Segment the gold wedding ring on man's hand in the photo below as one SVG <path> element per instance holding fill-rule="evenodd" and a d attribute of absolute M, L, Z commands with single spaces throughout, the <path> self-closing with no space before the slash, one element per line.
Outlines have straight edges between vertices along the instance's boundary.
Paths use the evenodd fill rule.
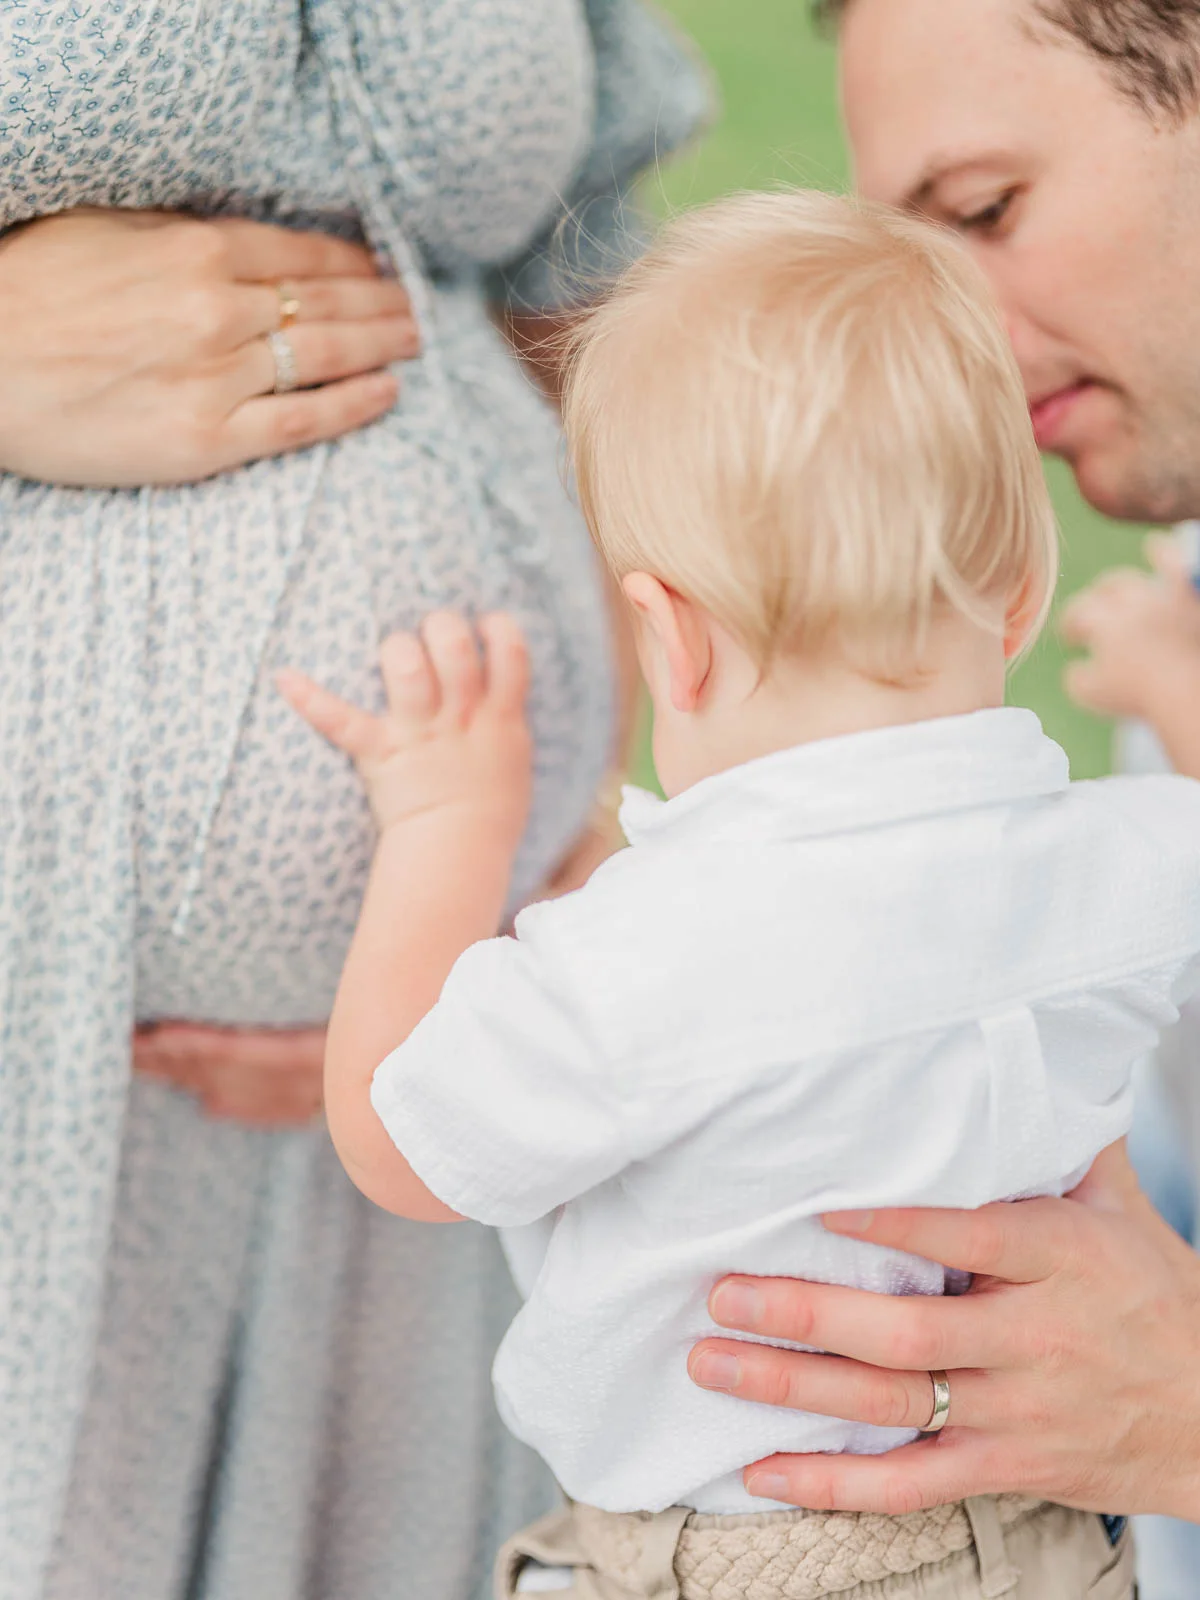
<path fill-rule="evenodd" d="M 933 1409 L 929 1420 L 921 1431 L 927 1434 L 939 1432 L 946 1425 L 950 1410 L 950 1384 L 946 1371 L 931 1371 L 929 1375 L 933 1390 Z"/>

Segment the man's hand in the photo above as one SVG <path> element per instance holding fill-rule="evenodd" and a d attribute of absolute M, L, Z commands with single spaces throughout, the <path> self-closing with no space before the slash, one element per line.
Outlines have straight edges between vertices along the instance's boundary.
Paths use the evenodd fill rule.
<path fill-rule="evenodd" d="M 961 1297 L 888 1297 L 834 1286 L 737 1278 L 718 1283 L 710 1299 L 711 1316 L 723 1327 L 816 1347 L 831 1354 L 806 1354 L 735 1340 L 707 1339 L 692 1351 L 688 1369 L 697 1383 L 746 1399 L 886 1426 L 923 1428 L 932 1409 L 931 1369 L 950 1371 L 950 1424 L 938 1435 L 883 1456 L 776 1456 L 746 1469 L 749 1492 L 811 1508 L 901 1513 L 982 1493 L 1020 1492 L 1103 1513 L 1155 1512 L 1200 1521 L 1200 1258 L 1165 1225 L 1139 1190 L 1122 1145 L 1105 1152 L 1073 1197 L 990 1206 L 974 1212 L 904 1210 L 825 1218 L 831 1231 L 901 1250 L 976 1274 L 971 1292 Z"/>

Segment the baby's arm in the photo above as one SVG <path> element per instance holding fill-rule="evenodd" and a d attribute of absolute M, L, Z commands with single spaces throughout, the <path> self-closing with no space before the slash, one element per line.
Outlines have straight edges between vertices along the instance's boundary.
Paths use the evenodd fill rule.
<path fill-rule="evenodd" d="M 513 859 L 527 818 L 532 782 L 531 742 L 524 715 L 528 670 L 524 642 L 514 622 L 500 615 L 479 622 L 482 656 L 468 622 L 442 612 L 428 619 L 420 637 L 394 634 L 382 647 L 381 662 L 389 708 L 378 718 L 352 706 L 293 671 L 281 674 L 278 687 L 301 716 L 354 759 L 368 791 L 380 834 L 364 902 L 330 1020 L 325 1069 L 326 1110 L 332 1139 L 348 1174 L 366 1196 L 389 1211 L 418 1220 L 451 1221 L 457 1216 L 428 1190 L 390 1139 L 369 1101 L 374 1071 L 435 1005 L 453 965 L 470 945 L 496 935 L 505 907 Z"/>

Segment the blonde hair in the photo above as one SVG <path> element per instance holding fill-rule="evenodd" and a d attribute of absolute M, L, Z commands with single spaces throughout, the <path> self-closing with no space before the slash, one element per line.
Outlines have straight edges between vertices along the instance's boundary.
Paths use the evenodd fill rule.
<path fill-rule="evenodd" d="M 779 652 L 809 653 L 833 643 L 855 664 L 884 677 L 903 678 L 915 668 L 935 610 L 943 604 L 980 616 L 982 596 L 1022 595 L 1031 636 L 1045 618 L 1057 570 L 1056 530 L 1016 363 L 982 277 L 950 236 L 892 211 L 812 191 L 738 195 L 677 218 L 572 335 L 564 400 L 565 424 L 580 502 L 599 547 L 618 577 L 643 569 L 703 607 L 766 667 Z"/>

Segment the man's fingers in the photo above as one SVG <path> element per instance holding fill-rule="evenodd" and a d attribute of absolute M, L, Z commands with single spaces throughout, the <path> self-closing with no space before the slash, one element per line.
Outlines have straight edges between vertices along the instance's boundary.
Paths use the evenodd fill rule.
<path fill-rule="evenodd" d="M 291 669 L 281 669 L 276 676 L 276 684 L 283 698 L 307 723 L 355 761 L 377 759 L 386 753 L 387 735 L 381 720 L 317 684 L 303 674 Z"/>
<path fill-rule="evenodd" d="M 750 1494 L 815 1510 L 868 1512 L 886 1515 L 901 1515 L 985 1493 L 1003 1492 L 1015 1486 L 1013 1473 L 1007 1472 L 995 1446 L 968 1431 L 948 1431 L 880 1456 L 828 1455 L 770 1457 L 747 1468 L 742 1478 Z"/>
<path fill-rule="evenodd" d="M 933 1385 L 927 1372 L 894 1372 L 835 1356 L 789 1351 L 745 1341 L 706 1339 L 690 1353 L 688 1373 L 701 1388 L 734 1395 L 740 1399 L 888 1428 L 923 1429 L 930 1421 L 933 1409 Z M 955 1373 L 952 1384 L 951 1423 L 976 1426 L 980 1419 L 976 1400 L 981 1380 L 972 1372 Z"/>
<path fill-rule="evenodd" d="M 383 415 L 394 405 L 400 386 L 390 373 L 380 372 L 307 391 L 283 395 L 262 395 L 237 406 L 218 435 L 212 470 L 227 470 L 249 461 L 292 451 L 346 435 Z"/>
<path fill-rule="evenodd" d="M 1052 1275 L 1068 1256 L 1073 1235 L 1070 1204 L 1056 1199 L 995 1203 L 973 1211 L 926 1209 L 891 1209 L 872 1212 L 829 1214 L 822 1219 L 827 1230 L 840 1235 L 859 1238 L 924 1258 L 950 1268 L 1016 1283 L 1038 1282 Z"/>
<path fill-rule="evenodd" d="M 1101 1152 L 1084 1178 L 1072 1193 L 1071 1198 L 1095 1211 L 1126 1213 L 1145 1200 L 1137 1176 L 1129 1159 L 1126 1141 L 1122 1139 Z"/>
<path fill-rule="evenodd" d="M 233 276 L 243 280 L 272 281 L 323 277 L 364 278 L 380 276 L 370 251 L 361 246 L 320 233 L 288 229 L 238 218 L 220 218 L 204 225 L 219 231 L 225 247 L 229 268 Z"/>
<path fill-rule="evenodd" d="M 879 1367 L 916 1372 L 995 1363 L 1002 1355 L 1002 1337 L 981 1297 L 888 1296 L 844 1287 L 787 1280 L 731 1278 L 719 1282 L 708 1299 L 710 1313 L 719 1326 L 811 1347 Z M 778 1359 L 779 1351 L 771 1351 L 768 1358 Z"/>

